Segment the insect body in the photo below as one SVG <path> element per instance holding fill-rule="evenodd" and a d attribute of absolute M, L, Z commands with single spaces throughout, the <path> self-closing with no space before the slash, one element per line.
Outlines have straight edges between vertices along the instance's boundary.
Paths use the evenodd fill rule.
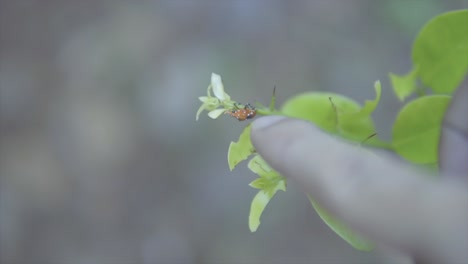
<path fill-rule="evenodd" d="M 252 105 L 248 104 L 243 108 L 233 110 L 229 110 L 224 113 L 228 114 L 235 118 L 239 121 L 243 121 L 247 119 L 251 119 L 255 117 L 256 113 L 256 111 L 254 107 Z"/>

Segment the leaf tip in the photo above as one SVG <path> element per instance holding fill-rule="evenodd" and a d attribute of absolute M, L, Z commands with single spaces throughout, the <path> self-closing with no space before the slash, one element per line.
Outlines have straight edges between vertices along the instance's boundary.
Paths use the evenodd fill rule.
<path fill-rule="evenodd" d="M 255 232 L 256 232 L 260 224 L 260 222 L 257 218 L 257 220 L 251 219 L 249 219 L 249 228 L 250 232 L 254 233 Z"/>
<path fill-rule="evenodd" d="M 380 80 L 376 80 L 374 83 L 374 88 L 377 90 L 381 90 L 381 84 Z"/>
<path fill-rule="evenodd" d="M 236 143 L 231 141 L 231 142 L 228 149 L 227 157 L 229 169 L 232 172 L 236 165 L 236 163 L 233 159 L 231 150 L 233 146 Z"/>

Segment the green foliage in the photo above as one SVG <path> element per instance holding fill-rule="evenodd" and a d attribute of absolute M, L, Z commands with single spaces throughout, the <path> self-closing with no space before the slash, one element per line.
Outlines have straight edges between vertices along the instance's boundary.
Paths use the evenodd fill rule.
<path fill-rule="evenodd" d="M 288 116 L 303 119 L 314 123 L 319 127 L 324 130 L 331 133 L 339 133 L 340 129 L 339 124 L 339 117 L 342 113 L 357 112 L 359 109 L 359 104 L 352 100 L 341 95 L 332 93 L 313 92 L 309 92 L 294 97 L 286 101 L 281 109 L 281 112 Z M 372 131 L 374 126 L 372 123 L 367 123 L 367 128 L 371 128 Z"/>
<path fill-rule="evenodd" d="M 399 113 L 393 126 L 393 148 L 397 153 L 409 161 L 418 164 L 437 164 L 438 144 L 443 116 L 450 100 L 450 96 L 442 95 L 433 95 L 419 98 L 412 101 L 403 107 Z"/>
<path fill-rule="evenodd" d="M 291 117 L 303 119 L 311 122 L 327 132 L 338 135 L 349 140 L 361 142 L 375 132 L 375 127 L 371 117 L 372 113 L 376 108 L 381 96 L 381 87 L 380 82 L 376 82 L 375 85 L 376 98 L 366 102 L 363 108 L 358 103 L 351 99 L 341 95 L 332 93 L 312 92 L 305 93 L 294 97 L 285 102 L 281 110 L 283 114 Z M 390 145 L 374 137 L 365 142 L 367 144 L 382 147 L 387 147 Z"/>
<path fill-rule="evenodd" d="M 418 88 L 417 87 L 417 69 L 413 69 L 411 72 L 406 75 L 402 76 L 397 75 L 392 73 L 389 73 L 390 80 L 392 84 L 394 92 L 400 101 L 404 101 L 407 97 L 414 93 Z"/>
<path fill-rule="evenodd" d="M 335 93 L 309 92 L 294 97 L 286 101 L 280 110 L 275 110 L 275 92 L 268 107 L 260 105 L 257 109 L 257 115 L 282 115 L 306 120 L 313 123 L 326 132 L 348 140 L 394 151 L 411 163 L 436 168 L 438 163 L 438 146 L 442 120 L 451 99 L 450 95 L 468 74 L 468 9 L 443 14 L 433 19 L 425 25 L 415 40 L 412 53 L 414 67 L 408 74 L 401 76 L 390 73 L 389 76 L 396 96 L 402 101 L 416 92 L 420 96 L 402 107 L 393 125 L 391 143 L 381 142 L 375 134 L 375 127 L 371 115 L 378 105 L 381 97 L 381 85 L 378 81 L 374 84 L 375 99 L 366 101 L 363 107 L 352 99 Z M 241 134 L 237 142 L 231 142 L 228 152 L 228 163 L 231 171 L 243 161 L 253 156 L 247 167 L 259 177 L 251 182 L 250 186 L 259 190 L 251 204 L 249 219 L 249 228 L 253 233 L 259 228 L 261 216 L 267 205 L 279 190 L 286 191 L 286 179 L 268 165 L 256 152 L 250 140 L 250 126 L 247 126 Z M 373 248 L 373 244 L 355 233 L 337 219 L 333 217 L 313 200 L 313 194 L 308 194 L 308 198 L 322 220 L 343 239 L 357 249 L 367 251 Z M 216 97 L 211 96 L 209 87 L 207 96 L 200 99 L 203 103 L 197 115 L 204 110 L 209 111 L 210 118 L 216 118 L 236 104 L 225 92 L 219 75 L 212 74 L 212 86 Z M 434 95 L 425 95 L 426 88 L 431 88 Z"/>
<path fill-rule="evenodd" d="M 252 201 L 249 217 L 249 228 L 251 232 L 255 232 L 260 224 L 260 218 L 266 206 L 278 190 L 286 191 L 286 180 L 277 172 L 272 169 L 259 155 L 255 155 L 248 163 L 248 168 L 260 177 L 253 181 L 249 185 L 254 188 L 259 189 L 259 191 Z M 254 150 L 250 140 L 250 126 L 247 126 L 241 134 L 240 139 L 236 142 L 231 142 L 228 152 L 228 161 L 230 169 L 232 170 L 241 162 L 249 158 L 254 152 Z"/>
<path fill-rule="evenodd" d="M 250 125 L 244 129 L 239 138 L 238 142 L 231 142 L 229 146 L 228 153 L 228 161 L 229 167 L 231 171 L 241 162 L 249 158 L 255 151 L 255 150 L 250 140 Z"/>
<path fill-rule="evenodd" d="M 407 75 L 401 76 L 390 74 L 390 78 L 394 91 L 401 102 L 418 90 L 422 96 L 424 92 L 423 87 L 418 87 L 418 82 L 431 89 L 433 93 L 443 95 L 423 96 L 409 103 L 401 109 L 393 126 L 393 140 L 392 145 L 395 151 L 404 158 L 413 163 L 429 165 L 431 167 L 437 167 L 438 161 L 438 145 L 442 119 L 450 100 L 450 96 L 453 92 L 467 76 L 468 68 L 468 9 L 444 13 L 434 18 L 423 27 L 415 40 L 412 52 L 413 68 Z"/>
<path fill-rule="evenodd" d="M 249 217 L 249 228 L 251 232 L 255 232 L 260 224 L 260 218 L 266 206 L 276 193 L 279 190 L 286 191 L 286 180 L 277 172 L 270 168 L 266 162 L 258 155 L 249 161 L 248 168 L 260 177 L 249 184 L 253 188 L 259 189 L 259 191 L 252 201 L 251 206 Z"/>
<path fill-rule="evenodd" d="M 468 10 L 460 10 L 443 14 L 436 17 L 427 23 L 419 33 L 414 43 L 412 52 L 413 68 L 409 73 L 403 76 L 398 76 L 394 74 L 390 74 L 390 78 L 395 92 L 400 100 L 403 100 L 414 92 L 418 90 L 417 79 L 421 80 L 422 84 L 432 89 L 434 93 L 451 94 L 457 88 L 466 76 L 468 68 Z"/>
<path fill-rule="evenodd" d="M 465 77 L 468 67 L 468 10 L 463 10 L 447 13 L 439 16 L 430 21 L 420 32 L 414 43 L 412 55 L 413 63 L 418 69 L 418 74 L 424 85 L 432 88 L 434 92 L 449 94 L 454 91 Z"/>

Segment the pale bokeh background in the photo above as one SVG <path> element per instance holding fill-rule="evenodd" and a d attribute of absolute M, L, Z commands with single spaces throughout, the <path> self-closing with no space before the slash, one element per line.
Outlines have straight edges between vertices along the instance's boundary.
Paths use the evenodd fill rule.
<path fill-rule="evenodd" d="M 67 264 L 96 263 L 113 264 L 136 263 L 395 263 L 395 259 L 381 250 L 365 253 L 354 250 L 337 236 L 319 219 L 295 184 L 290 182 L 287 193 L 279 193 L 268 207 L 258 232 L 250 234 L 247 223 L 250 201 L 256 191 L 246 185 L 255 178 L 243 165 L 229 173 L 226 157 L 229 142 L 236 139 L 247 122 L 238 122 L 226 116 L 213 122 L 205 114 L 195 123 L 195 114 L 199 104 L 197 97 L 205 94 L 211 72 L 222 74 L 227 92 L 241 102 L 268 102 L 273 86 L 277 86 L 278 104 L 297 93 L 314 90 L 336 91 L 360 101 L 374 97 L 373 82 L 381 78 L 383 85 L 383 99 L 375 115 L 379 135 L 389 139 L 391 123 L 399 106 L 389 87 L 387 75 L 390 71 L 401 74 L 409 70 L 412 40 L 423 24 L 438 13 L 468 6 L 467 0 L 333 0 L 311 1 L 238 0 L 108 1 L 103 0 L 57 1 L 10 0 L 0 2 L 0 229 L 1 263 L 63 263 Z"/>

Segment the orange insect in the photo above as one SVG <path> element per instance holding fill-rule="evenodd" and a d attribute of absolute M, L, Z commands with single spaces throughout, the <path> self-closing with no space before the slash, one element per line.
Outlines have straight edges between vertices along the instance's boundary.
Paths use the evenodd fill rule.
<path fill-rule="evenodd" d="M 225 111 L 225 114 L 229 114 L 231 116 L 235 118 L 239 121 L 243 121 L 247 119 L 251 119 L 255 117 L 256 113 L 256 111 L 254 107 L 252 105 L 248 104 L 243 108 L 237 109 L 235 110 L 231 110 Z"/>

